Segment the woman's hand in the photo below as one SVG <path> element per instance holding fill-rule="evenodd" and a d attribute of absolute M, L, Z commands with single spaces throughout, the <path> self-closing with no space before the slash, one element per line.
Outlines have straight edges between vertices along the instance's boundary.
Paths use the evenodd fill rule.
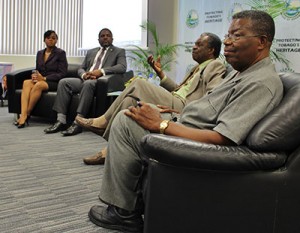
<path fill-rule="evenodd" d="M 34 71 L 36 72 L 32 73 L 31 78 L 32 76 L 32 81 L 35 83 L 39 81 L 45 81 L 45 77 L 41 75 L 38 71 Z"/>
<path fill-rule="evenodd" d="M 32 82 L 34 83 L 38 82 L 38 73 L 40 73 L 36 70 L 33 70 L 31 76 Z"/>

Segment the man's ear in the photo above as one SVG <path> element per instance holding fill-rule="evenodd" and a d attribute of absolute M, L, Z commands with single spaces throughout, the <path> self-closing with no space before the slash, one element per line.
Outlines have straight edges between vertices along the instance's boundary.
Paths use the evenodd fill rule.
<path fill-rule="evenodd" d="M 268 40 L 266 35 L 263 35 L 258 37 L 259 39 L 259 44 L 258 48 L 261 49 L 263 49 L 267 47 L 270 47 L 270 42 Z"/>
<path fill-rule="evenodd" d="M 214 48 L 210 48 L 209 51 L 209 55 L 213 57 L 214 57 L 215 48 L 214 50 Z"/>

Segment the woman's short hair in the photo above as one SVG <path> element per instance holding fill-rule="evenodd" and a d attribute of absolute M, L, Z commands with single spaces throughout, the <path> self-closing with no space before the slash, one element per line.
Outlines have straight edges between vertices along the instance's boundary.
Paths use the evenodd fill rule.
<path fill-rule="evenodd" d="M 44 35 L 44 42 L 46 38 L 50 37 L 52 33 L 54 33 L 56 37 L 57 40 L 58 38 L 58 37 L 55 31 L 51 30 L 49 30 L 45 32 Z"/>

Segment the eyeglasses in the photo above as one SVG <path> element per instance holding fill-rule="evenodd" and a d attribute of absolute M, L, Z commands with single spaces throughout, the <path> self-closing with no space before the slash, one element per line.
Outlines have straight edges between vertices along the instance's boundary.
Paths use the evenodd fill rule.
<path fill-rule="evenodd" d="M 227 34 L 225 34 L 223 41 L 224 43 L 224 41 L 229 39 L 231 42 L 235 42 L 241 39 L 241 38 L 245 38 L 256 37 L 265 36 L 263 35 L 247 35 L 249 36 L 245 35 L 246 36 L 237 35 L 231 34 L 233 35 Z"/>

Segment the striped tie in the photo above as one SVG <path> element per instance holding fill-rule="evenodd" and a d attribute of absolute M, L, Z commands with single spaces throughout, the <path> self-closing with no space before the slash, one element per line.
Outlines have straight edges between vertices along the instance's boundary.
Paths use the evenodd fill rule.
<path fill-rule="evenodd" d="M 101 52 L 97 59 L 97 61 L 93 69 L 94 70 L 100 69 L 99 68 L 101 61 L 102 58 L 104 54 L 106 48 L 104 47 L 103 47 Z"/>

